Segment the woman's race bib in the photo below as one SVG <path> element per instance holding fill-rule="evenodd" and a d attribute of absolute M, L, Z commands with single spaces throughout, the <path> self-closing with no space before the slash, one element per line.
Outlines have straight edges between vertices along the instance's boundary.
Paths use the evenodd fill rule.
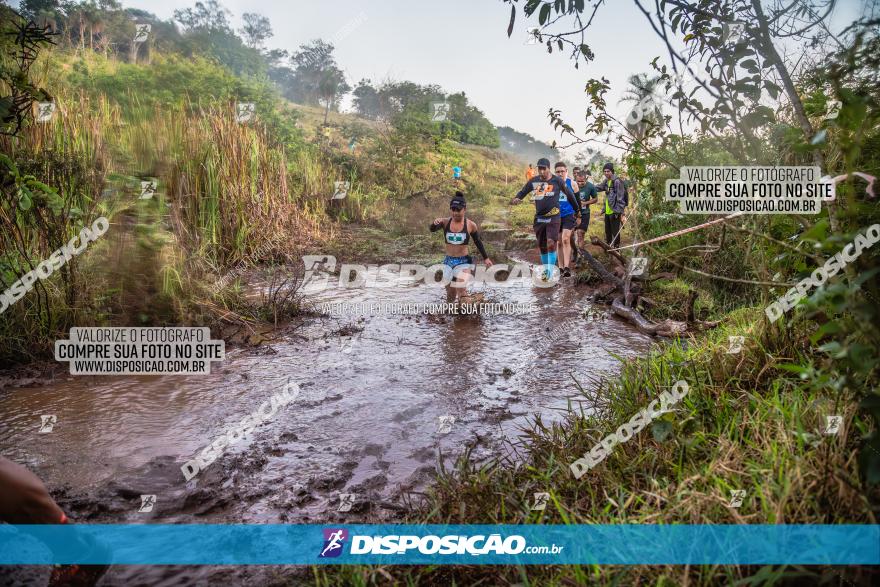
<path fill-rule="evenodd" d="M 447 243 L 453 245 L 459 245 L 464 243 L 466 236 L 465 232 L 455 233 L 449 232 L 451 233 L 447 233 L 446 238 Z"/>

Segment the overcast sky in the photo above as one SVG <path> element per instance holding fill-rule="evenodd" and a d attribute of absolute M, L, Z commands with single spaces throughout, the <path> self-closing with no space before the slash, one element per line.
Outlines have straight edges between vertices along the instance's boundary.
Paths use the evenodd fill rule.
<path fill-rule="evenodd" d="M 551 128 L 547 114 L 550 107 L 560 109 L 567 121 L 580 131 L 583 127 L 583 114 L 586 108 L 585 80 L 604 76 L 612 83 L 607 102 L 622 120 L 632 106 L 617 105 L 629 75 L 650 71 L 649 61 L 663 53 L 661 43 L 632 1 L 612 0 L 603 5 L 588 32 L 588 42 L 597 58 L 576 70 L 566 54 L 548 54 L 544 45 L 526 45 L 527 26 L 537 26 L 537 19 L 523 20 L 520 1 L 513 37 L 506 36 L 511 6 L 499 0 L 342 0 L 330 2 L 266 0 L 222 0 L 231 13 L 235 28 L 239 28 L 243 12 L 256 12 L 269 18 L 275 34 L 267 46 L 295 51 L 299 45 L 318 38 L 335 41 L 337 60 L 353 87 L 361 78 L 407 80 L 423 84 L 437 83 L 448 92 L 464 91 L 472 102 L 497 126 L 510 126 L 548 142 L 560 136 Z M 174 10 L 195 4 L 186 0 L 122 0 L 123 5 L 145 9 L 164 19 L 171 18 Z M 848 23 L 861 12 L 862 0 L 839 0 L 835 21 Z"/>

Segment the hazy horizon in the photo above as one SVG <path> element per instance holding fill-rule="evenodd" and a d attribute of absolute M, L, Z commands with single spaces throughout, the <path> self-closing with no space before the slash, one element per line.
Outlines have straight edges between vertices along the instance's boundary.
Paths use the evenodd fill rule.
<path fill-rule="evenodd" d="M 549 125 L 548 110 L 560 109 L 566 121 L 580 133 L 583 129 L 587 98 L 583 90 L 587 79 L 606 77 L 612 86 L 606 97 L 609 110 L 623 121 L 632 105 L 620 104 L 630 75 L 651 71 L 650 61 L 667 50 L 633 2 L 618 2 L 601 6 L 586 40 L 595 54 L 595 60 L 576 69 L 567 52 L 549 54 L 544 45 L 526 45 L 527 29 L 538 24 L 536 19 L 525 20 L 519 8 L 512 38 L 506 36 L 511 6 L 498 0 L 450 0 L 444 3 L 414 3 L 395 0 L 380 2 L 341 0 L 333 4 L 301 3 L 294 9 L 289 2 L 274 0 L 227 0 L 220 3 L 232 12 L 231 22 L 236 31 L 241 25 L 241 15 L 248 11 L 269 17 L 274 34 L 265 46 L 295 52 L 299 46 L 318 38 L 335 43 L 335 58 L 353 88 L 364 77 L 376 82 L 394 80 L 439 85 L 448 93 L 464 92 L 495 126 L 508 126 L 546 142 L 568 143 Z M 172 19 L 174 10 L 191 6 L 195 3 L 166 0 L 123 0 L 123 6 L 144 9 L 163 19 Z M 846 22 L 858 15 L 858 1 L 840 2 L 832 21 Z M 591 142 L 589 146 L 614 156 L 618 149 Z M 350 96 L 343 103 L 344 109 L 351 103 Z"/>

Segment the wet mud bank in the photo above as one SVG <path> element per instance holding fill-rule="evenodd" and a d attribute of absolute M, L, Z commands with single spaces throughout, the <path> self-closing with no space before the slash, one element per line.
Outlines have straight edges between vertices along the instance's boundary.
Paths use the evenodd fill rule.
<path fill-rule="evenodd" d="M 537 414 L 546 422 L 561 418 L 570 402 L 576 409 L 591 409 L 575 382 L 590 390 L 619 371 L 619 360 L 646 354 L 653 341 L 619 320 L 588 308 L 587 289 L 567 283 L 553 288 L 479 286 L 487 302 L 530 305 L 532 312 L 475 316 L 356 312 L 371 305 L 431 304 L 445 301 L 444 289 L 425 285 L 374 289 L 331 289 L 307 294 L 317 310 L 325 303 L 354 311 L 307 320 L 304 326 L 250 348 L 233 347 L 208 375 L 147 377 L 73 377 L 61 371 L 53 378 L 7 384 L 0 394 L 0 452 L 39 474 L 72 520 L 83 523 L 344 523 L 398 521 L 409 510 L 418 508 L 442 458 L 447 466 L 466 449 L 477 460 L 509 455 L 523 428 Z M 270 567 L 225 568 L 221 567 L 113 567 L 102 581 L 103 585 L 175 585 L 246 579 L 268 584 L 298 576 L 302 569 Z M 180 467 L 293 381 L 299 386 L 299 394 L 187 481 Z M 57 416 L 51 433 L 39 433 L 41 414 Z M 144 494 L 156 496 L 151 511 L 141 511 Z"/>

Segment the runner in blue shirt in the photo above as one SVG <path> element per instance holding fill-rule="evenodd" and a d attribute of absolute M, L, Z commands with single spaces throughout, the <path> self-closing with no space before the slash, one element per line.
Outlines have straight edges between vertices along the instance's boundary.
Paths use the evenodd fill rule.
<path fill-rule="evenodd" d="M 579 202 L 574 206 L 569 203 L 565 194 L 560 193 L 559 201 L 561 220 L 561 255 L 559 259 L 562 277 L 572 277 L 570 265 L 572 254 L 571 238 L 574 230 L 579 223 L 580 209 Z M 568 176 L 567 165 L 563 162 L 556 162 L 555 169 L 556 175 L 564 181 L 571 192 L 576 194 L 579 190 L 577 182 Z"/>
<path fill-rule="evenodd" d="M 581 207 L 581 220 L 575 231 L 573 254 L 573 262 L 577 262 L 578 256 L 578 250 L 586 246 L 586 233 L 589 228 L 590 216 L 590 205 L 597 203 L 598 199 L 598 193 L 596 187 L 589 179 L 589 171 L 579 173 L 575 178 L 581 188 L 578 194 Z"/>

